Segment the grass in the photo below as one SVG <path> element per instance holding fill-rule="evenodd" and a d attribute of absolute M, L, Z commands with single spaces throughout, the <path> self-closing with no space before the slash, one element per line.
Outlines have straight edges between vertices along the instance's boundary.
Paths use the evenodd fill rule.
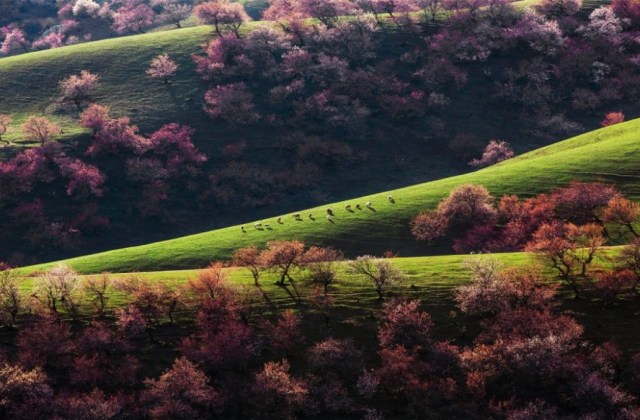
<path fill-rule="evenodd" d="M 130 115 L 137 122 L 144 122 L 146 127 L 155 127 L 172 119 L 178 119 L 178 113 L 194 113 L 201 96 L 200 90 L 205 87 L 195 70 L 191 55 L 200 51 L 200 45 L 207 40 L 211 32 L 209 27 L 200 26 L 191 28 L 103 40 L 50 50 L 36 52 L 0 59 L 0 91 L 4 92 L 0 103 L 0 113 L 11 113 L 16 121 L 15 127 L 29 114 L 51 114 L 58 94 L 58 81 L 70 75 L 79 73 L 83 69 L 98 73 L 101 77 L 102 86 L 95 94 L 95 100 L 111 107 L 116 115 Z M 180 66 L 175 82 L 169 88 L 159 81 L 150 79 L 144 72 L 152 58 L 161 53 L 168 53 Z M 65 129 L 72 129 L 75 124 L 72 118 L 58 118 Z M 16 139 L 19 133 L 15 128 L 13 137 L 9 136 L 9 140 Z"/>
<path fill-rule="evenodd" d="M 153 271 L 202 267 L 214 260 L 229 259 L 234 249 L 249 245 L 262 245 L 271 240 L 299 239 L 309 244 L 329 245 L 342 249 L 349 256 L 371 253 L 380 254 L 387 250 L 399 251 L 401 255 L 423 255 L 427 249 L 412 239 L 409 229 L 409 221 L 418 212 L 432 208 L 456 186 L 467 183 L 484 184 L 495 196 L 514 194 L 524 197 L 550 191 L 554 187 L 564 185 L 574 179 L 599 180 L 614 184 L 629 197 L 636 200 L 640 199 L 640 152 L 637 135 L 640 125 L 639 119 L 592 132 L 528 153 L 494 166 L 476 172 L 371 195 L 301 211 L 303 221 L 295 221 L 291 214 L 282 215 L 282 224 L 277 223 L 277 216 L 259 221 L 271 225 L 271 230 L 255 230 L 252 222 L 245 224 L 245 234 L 236 226 L 141 246 L 126 248 L 65 260 L 66 264 L 83 273 Z M 331 208 L 336 215 L 331 221 L 326 218 L 326 208 Z M 29 267 L 25 270 L 30 271 L 46 268 L 51 263 Z M 353 205 L 353 213 L 345 210 L 346 204 Z M 396 203 L 391 203 L 386 197 L 391 193 Z M 365 207 L 366 201 L 373 203 L 373 210 Z M 355 209 L 356 204 L 361 204 L 362 210 Z M 313 214 L 315 220 L 309 219 L 308 214 Z"/>

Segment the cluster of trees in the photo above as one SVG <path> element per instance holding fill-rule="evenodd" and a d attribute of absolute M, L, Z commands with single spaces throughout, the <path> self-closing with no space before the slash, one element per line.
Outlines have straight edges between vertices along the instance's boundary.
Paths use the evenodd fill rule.
<path fill-rule="evenodd" d="M 542 194 L 526 199 L 521 199 L 514 195 L 505 195 L 497 201 L 483 185 L 466 184 L 455 188 L 440 202 L 435 210 L 424 212 L 414 217 L 411 223 L 412 233 L 416 239 L 430 243 L 446 238 L 453 238 L 453 249 L 459 253 L 478 252 L 498 252 L 522 250 L 543 225 L 561 224 L 582 226 L 594 223 L 608 239 L 622 240 L 639 237 L 634 225 L 640 221 L 640 206 L 624 197 L 614 186 L 598 182 L 572 181 L 568 186 L 556 188 L 550 194 Z"/>
<path fill-rule="evenodd" d="M 340 252 L 293 242 L 273 242 L 261 251 L 249 247 L 235 252 L 236 263 L 250 269 L 256 286 L 232 287 L 221 264 L 213 264 L 184 285 L 172 287 L 162 282 L 133 277 L 116 279 L 106 274 L 81 279 L 66 266 L 57 266 L 35 277 L 31 296 L 21 293 L 16 275 L 4 265 L 0 273 L 0 322 L 16 331 L 0 345 L 0 415 L 12 418 L 145 418 L 248 417 L 254 418 L 361 417 L 365 418 L 442 416 L 476 418 L 489 414 L 501 418 L 555 418 L 569 416 L 633 419 L 640 415 L 632 392 L 639 390 L 637 357 L 625 364 L 613 343 L 594 345 L 583 339 L 583 326 L 559 308 L 555 286 L 544 279 L 536 268 L 505 269 L 492 258 L 480 257 L 466 261 L 472 281 L 456 290 L 453 297 L 465 323 L 479 323 L 482 328 L 465 346 L 434 338 L 435 322 L 418 301 L 400 297 L 382 301 L 374 330 L 378 347 L 360 342 L 363 326 L 358 324 L 351 332 L 328 322 L 333 313 L 330 292 L 339 275 L 335 269 Z M 292 287 L 293 265 L 309 286 L 303 300 L 294 299 L 296 310 L 279 310 L 261 288 L 259 271 L 272 270 L 281 284 L 283 274 Z M 401 274 L 386 261 L 363 257 L 349 264 L 349 269 L 366 276 L 396 278 Z M 115 291 L 124 294 L 127 304 L 115 308 L 110 299 Z"/>
<path fill-rule="evenodd" d="M 589 183 L 574 181 L 567 186 L 556 189 L 549 193 L 522 200 L 513 195 L 504 195 L 497 204 L 486 188 L 480 185 L 463 185 L 455 189 L 439 203 L 436 210 L 419 214 L 412 220 L 411 229 L 416 239 L 433 243 L 449 238 L 453 240 L 453 249 L 459 253 L 516 251 L 523 250 L 535 253 L 578 295 L 584 290 L 595 292 L 608 301 L 622 295 L 636 295 L 640 272 L 635 259 L 640 243 L 637 227 L 640 222 L 640 205 L 627 199 L 613 186 L 597 182 Z M 607 240 L 629 243 L 620 255 L 602 264 L 597 264 L 603 246 Z"/>
<path fill-rule="evenodd" d="M 579 112 L 598 110 L 613 103 L 635 98 L 638 93 L 633 87 L 638 76 L 632 63 L 636 48 L 633 40 L 634 28 L 628 18 L 620 16 L 619 6 L 597 8 L 584 23 L 575 15 L 582 5 L 577 1 L 546 0 L 534 11 L 518 14 L 505 1 L 486 5 L 482 2 L 359 2 L 326 0 L 290 2 L 273 1 L 264 13 L 265 18 L 279 21 L 282 30 L 260 28 L 239 41 L 237 28 L 244 19 L 238 18 L 232 24 L 220 17 L 219 9 L 231 6 L 223 3 L 205 3 L 196 8 L 202 22 L 214 24 L 219 35 L 204 49 L 205 56 L 197 57 L 198 70 L 213 87 L 205 96 L 206 112 L 231 124 L 272 123 L 294 127 L 316 123 L 365 137 L 367 122 L 384 117 L 391 120 L 427 119 L 435 126 L 440 126 L 449 104 L 455 105 L 456 91 L 468 82 L 470 72 L 481 64 L 486 80 L 501 104 L 516 109 L 505 119 L 531 110 L 535 130 L 547 136 L 574 132 L 580 125 L 565 118 L 563 109 L 572 107 Z M 401 34 L 420 35 L 417 42 L 405 41 L 406 49 L 396 57 L 380 57 L 379 40 L 375 33 L 388 27 L 381 13 L 387 13 Z M 418 18 L 408 12 L 427 9 L 432 17 L 444 12 L 449 16 L 443 29 L 435 32 L 428 26 L 421 32 L 414 21 Z M 307 25 L 301 21 L 309 16 L 318 19 L 319 23 Z M 281 107 L 278 118 L 270 115 L 274 106 Z M 349 19 L 338 20 L 340 15 L 352 15 Z M 502 60 L 505 55 L 512 55 L 515 60 Z M 232 31 L 231 39 L 223 35 Z"/>
<path fill-rule="evenodd" d="M 247 268 L 253 277 L 255 286 L 259 286 L 260 272 L 266 270 L 276 273 L 279 279 L 277 285 L 284 286 L 287 281 L 295 290 L 295 282 L 292 276 L 295 272 L 305 271 L 307 282 L 318 289 L 326 299 L 331 300 L 329 294 L 338 276 L 336 262 L 343 260 L 343 254 L 339 251 L 333 249 L 313 246 L 305 251 L 305 246 L 301 241 L 293 240 L 291 241 L 274 241 L 268 242 L 266 248 L 261 250 L 254 246 L 237 249 L 234 253 L 232 263 L 237 266 Z M 387 261 L 370 256 L 362 256 L 349 263 L 350 270 L 365 277 L 373 286 L 380 300 L 384 299 L 384 293 L 403 278 L 402 274 Z"/>
<path fill-rule="evenodd" d="M 176 0 L 129 0 L 121 1 L 65 0 L 54 2 L 22 0 L 11 2 L 3 2 L 0 6 L 0 12 L 5 8 L 4 13 L 0 13 L 0 25 L 5 24 L 0 31 L 2 41 L 0 51 L 5 55 L 26 52 L 33 50 L 54 48 L 86 41 L 113 36 L 117 34 L 128 34 L 141 33 L 153 27 L 161 25 L 170 25 L 180 28 L 182 22 L 192 16 L 192 2 Z"/>

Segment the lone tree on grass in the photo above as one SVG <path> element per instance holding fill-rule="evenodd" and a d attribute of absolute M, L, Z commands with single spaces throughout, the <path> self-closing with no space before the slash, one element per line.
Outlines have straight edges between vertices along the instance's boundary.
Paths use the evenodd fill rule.
<path fill-rule="evenodd" d="M 384 300 L 384 292 L 394 285 L 401 281 L 404 277 L 403 273 L 397 269 L 388 261 L 375 258 L 371 256 L 361 256 L 350 263 L 350 267 L 353 272 L 366 276 L 373 284 L 380 300 Z"/>
<path fill-rule="evenodd" d="M 255 286 L 259 286 L 260 270 L 263 266 L 262 262 L 260 259 L 260 253 L 256 246 L 250 246 L 248 247 L 240 248 L 235 251 L 233 257 L 233 265 L 246 268 L 251 274 L 254 280 Z"/>
<path fill-rule="evenodd" d="M 165 84 L 168 84 L 170 79 L 174 77 L 176 73 L 178 66 L 167 54 L 161 54 L 154 58 L 151 62 L 150 66 L 146 72 L 149 77 L 163 80 Z"/>
<path fill-rule="evenodd" d="M 213 25 L 216 35 L 221 36 L 227 32 L 232 32 L 238 38 L 240 38 L 239 31 L 240 26 L 251 19 L 243 7 L 240 3 L 232 3 L 223 0 L 221 1 L 214 1 L 201 4 L 195 7 L 195 13 L 199 19 L 204 24 Z"/>
<path fill-rule="evenodd" d="M 8 115 L 2 114 L 0 114 L 0 142 L 2 142 L 9 146 L 10 142 L 2 138 L 3 135 L 6 134 L 12 121 L 12 117 Z"/>
<path fill-rule="evenodd" d="M 270 268 L 280 276 L 277 285 L 284 286 L 286 279 L 293 285 L 294 281 L 290 273 L 301 264 L 303 260 L 304 250 L 304 243 L 294 240 L 290 241 L 272 241 L 267 244 L 267 248 L 261 252 L 260 259 L 263 265 Z"/>
<path fill-rule="evenodd" d="M 11 267 L 4 263 L 0 262 L 0 324 L 12 327 L 14 326 L 18 313 L 23 309 L 23 297 L 18 287 L 18 283 L 17 278 L 11 268 Z"/>
<path fill-rule="evenodd" d="M 59 135 L 62 131 L 60 127 L 54 123 L 50 122 L 46 117 L 40 117 L 30 116 L 22 126 L 22 131 L 24 136 L 27 140 L 38 141 L 42 146 L 46 143 L 52 140 L 54 136 Z"/>
<path fill-rule="evenodd" d="M 182 28 L 181 23 L 182 21 L 187 19 L 191 16 L 192 12 L 192 6 L 189 4 L 184 4 L 176 0 L 162 0 L 160 1 L 156 2 L 162 6 L 162 11 L 158 17 L 159 20 L 165 22 L 169 22 L 173 24 L 178 28 Z"/>
<path fill-rule="evenodd" d="M 60 81 L 60 86 L 61 94 L 60 101 L 64 103 L 73 103 L 80 112 L 84 104 L 90 102 L 92 93 L 99 85 L 100 76 L 97 75 L 83 69 L 79 75 L 72 75 L 67 78 Z"/>

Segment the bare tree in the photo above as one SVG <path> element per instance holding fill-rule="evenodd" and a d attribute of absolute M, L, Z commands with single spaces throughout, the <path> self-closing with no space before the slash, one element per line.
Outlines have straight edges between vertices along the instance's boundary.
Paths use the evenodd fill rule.
<path fill-rule="evenodd" d="M 77 303 L 73 296 L 73 294 L 78 284 L 78 280 L 77 273 L 69 267 L 65 265 L 58 265 L 46 271 L 36 281 L 35 292 L 32 296 L 53 313 L 57 313 L 60 305 L 72 315 L 77 311 Z"/>
<path fill-rule="evenodd" d="M 385 291 L 395 284 L 399 282 L 404 278 L 404 274 L 392 265 L 389 261 L 369 256 L 360 256 L 349 264 L 350 267 L 353 272 L 366 276 L 373 284 L 380 300 L 383 300 Z"/>
<path fill-rule="evenodd" d="M 103 273 L 102 275 L 87 278 L 83 283 L 82 286 L 83 291 L 87 294 L 90 300 L 96 308 L 98 316 L 103 316 L 105 312 L 106 306 L 109 299 L 107 295 L 107 291 L 111 285 L 111 279 L 107 273 Z"/>
<path fill-rule="evenodd" d="M 1 263 L 0 264 L 0 323 L 10 327 L 15 325 L 16 318 L 23 306 L 23 297 L 19 290 L 14 272 L 7 266 Z"/>

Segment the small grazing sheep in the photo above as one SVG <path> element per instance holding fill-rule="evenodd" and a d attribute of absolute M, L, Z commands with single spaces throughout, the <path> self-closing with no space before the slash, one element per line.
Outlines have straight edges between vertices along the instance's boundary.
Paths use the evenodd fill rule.
<path fill-rule="evenodd" d="M 255 223 L 254 226 L 254 228 L 260 228 L 262 227 L 262 223 Z"/>
<path fill-rule="evenodd" d="M 282 217 L 278 217 L 277 222 L 278 224 L 282 224 L 283 223 L 282 221 Z"/>
<path fill-rule="evenodd" d="M 327 215 L 332 216 L 334 216 L 334 214 L 331 208 L 329 208 L 325 211 L 327 211 Z"/>
<path fill-rule="evenodd" d="M 299 219 L 300 217 L 300 213 L 294 213 L 293 216 L 295 219 Z"/>
<path fill-rule="evenodd" d="M 369 208 L 373 207 L 372 206 L 372 204 L 369 200 L 367 203 L 366 201 L 366 206 Z"/>
<path fill-rule="evenodd" d="M 360 204 L 357 204 L 356 207 L 358 210 L 361 210 L 361 208 Z"/>
<path fill-rule="evenodd" d="M 263 226 L 267 229 L 271 229 L 271 225 L 270 224 L 266 224 Z"/>
<path fill-rule="evenodd" d="M 244 226 L 241 226 L 241 231 L 244 233 L 246 233 Z"/>
<path fill-rule="evenodd" d="M 393 199 L 393 195 L 388 195 L 388 197 L 387 197 L 389 201 L 393 201 L 394 197 Z"/>
<path fill-rule="evenodd" d="M 311 213 L 307 216 L 311 219 L 314 219 L 313 214 L 314 213 Z"/>
<path fill-rule="evenodd" d="M 345 206 L 345 210 L 350 211 L 351 211 L 352 207 L 350 204 Z"/>

